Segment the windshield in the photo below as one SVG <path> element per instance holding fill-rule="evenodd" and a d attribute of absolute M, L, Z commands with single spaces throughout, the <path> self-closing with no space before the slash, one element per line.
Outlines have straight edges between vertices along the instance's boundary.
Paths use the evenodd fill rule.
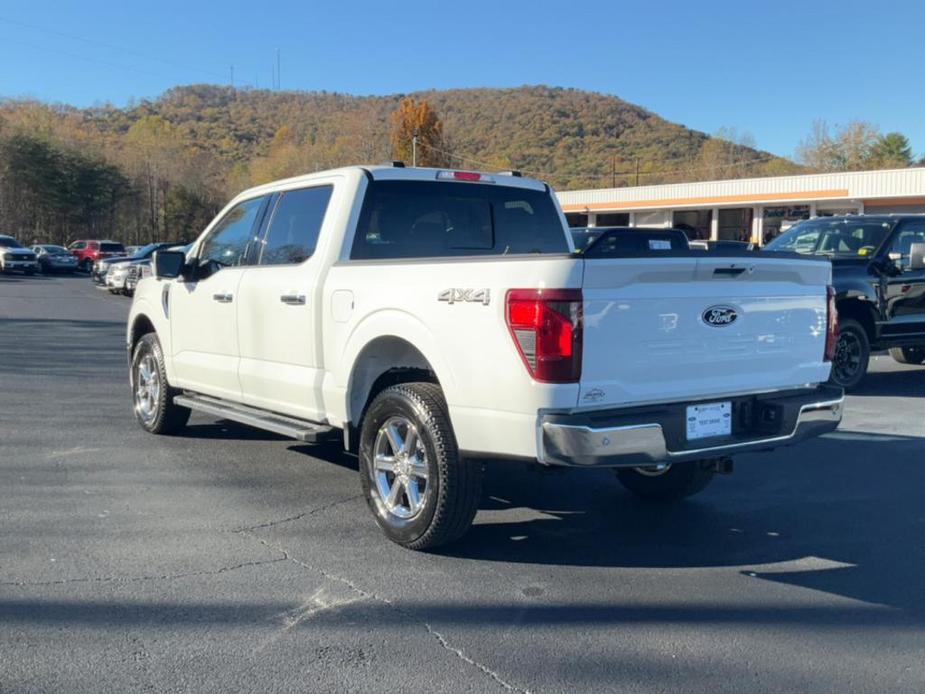
<path fill-rule="evenodd" d="M 140 248 L 137 248 L 131 256 L 134 259 L 142 259 L 149 256 L 160 247 L 164 244 L 158 243 L 152 243 Z"/>
<path fill-rule="evenodd" d="M 53 255 L 66 254 L 70 254 L 64 247 L 55 245 L 44 245 L 40 247 L 47 253 Z"/>
<path fill-rule="evenodd" d="M 575 228 L 570 230 L 576 251 L 582 251 L 590 245 L 595 240 L 600 236 L 601 232 L 592 229 L 580 228 Z"/>
<path fill-rule="evenodd" d="M 10 237 L 0 237 L 0 247 L 13 248 L 21 248 L 22 246 L 14 239 Z"/>
<path fill-rule="evenodd" d="M 798 224 L 765 246 L 763 250 L 768 251 L 794 252 L 802 254 L 815 254 L 840 257 L 872 256 L 888 235 L 892 226 L 892 222 L 881 219 L 833 219 L 821 218 L 806 221 Z"/>

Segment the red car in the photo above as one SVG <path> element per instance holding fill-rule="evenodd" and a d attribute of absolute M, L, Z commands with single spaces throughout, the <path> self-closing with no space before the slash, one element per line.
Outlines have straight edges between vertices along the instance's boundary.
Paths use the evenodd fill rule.
<path fill-rule="evenodd" d="M 90 240 L 79 240 L 69 244 L 68 249 L 77 259 L 79 269 L 89 274 L 95 262 L 101 259 L 125 255 L 125 249 L 122 243 L 112 241 Z"/>

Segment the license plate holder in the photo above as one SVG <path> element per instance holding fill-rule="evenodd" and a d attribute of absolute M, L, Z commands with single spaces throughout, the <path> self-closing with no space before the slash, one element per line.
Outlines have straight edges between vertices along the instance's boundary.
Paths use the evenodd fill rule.
<path fill-rule="evenodd" d="M 691 405 L 686 408 L 686 437 L 688 441 L 727 436 L 732 434 L 732 405 L 731 401 Z"/>

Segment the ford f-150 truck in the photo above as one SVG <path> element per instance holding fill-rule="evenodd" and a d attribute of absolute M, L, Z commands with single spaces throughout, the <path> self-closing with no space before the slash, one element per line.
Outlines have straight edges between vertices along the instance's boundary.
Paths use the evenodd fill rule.
<path fill-rule="evenodd" d="M 783 254 L 706 254 L 661 244 L 621 253 L 613 243 L 576 253 L 561 210 L 547 185 L 511 172 L 492 174 L 404 167 L 396 165 L 348 168 L 294 178 L 247 190 L 229 203 L 186 253 L 160 250 L 154 257 L 154 276 L 139 281 L 126 330 L 135 415 L 146 431 L 166 435 L 185 426 L 192 410 L 274 431 L 310 443 L 335 437 L 359 456 L 362 488 L 376 521 L 389 538 L 411 549 L 431 548 L 462 536 L 477 512 L 484 459 L 520 459 L 548 466 L 612 466 L 627 489 L 651 499 L 677 499 L 701 490 L 716 472 L 729 470 L 732 453 L 772 449 L 835 429 L 842 416 L 843 390 L 826 384 L 837 331 L 828 260 Z"/>

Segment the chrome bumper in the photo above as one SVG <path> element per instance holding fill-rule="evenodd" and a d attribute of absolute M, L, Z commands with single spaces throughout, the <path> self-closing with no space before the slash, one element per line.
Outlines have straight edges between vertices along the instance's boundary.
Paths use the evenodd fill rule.
<path fill-rule="evenodd" d="M 693 403 L 680 403 L 659 408 L 638 408 L 631 410 L 618 410 L 590 415 L 549 414 L 541 416 L 539 438 L 539 461 L 544 464 L 574 466 L 631 467 L 723 456 L 750 451 L 766 450 L 796 443 L 835 430 L 841 421 L 844 402 L 843 390 L 829 386 L 820 386 L 816 389 L 783 396 L 764 396 L 737 400 L 761 408 L 772 408 L 779 413 L 779 420 L 775 431 L 743 430 L 719 439 L 688 442 L 678 436 L 686 406 Z"/>

